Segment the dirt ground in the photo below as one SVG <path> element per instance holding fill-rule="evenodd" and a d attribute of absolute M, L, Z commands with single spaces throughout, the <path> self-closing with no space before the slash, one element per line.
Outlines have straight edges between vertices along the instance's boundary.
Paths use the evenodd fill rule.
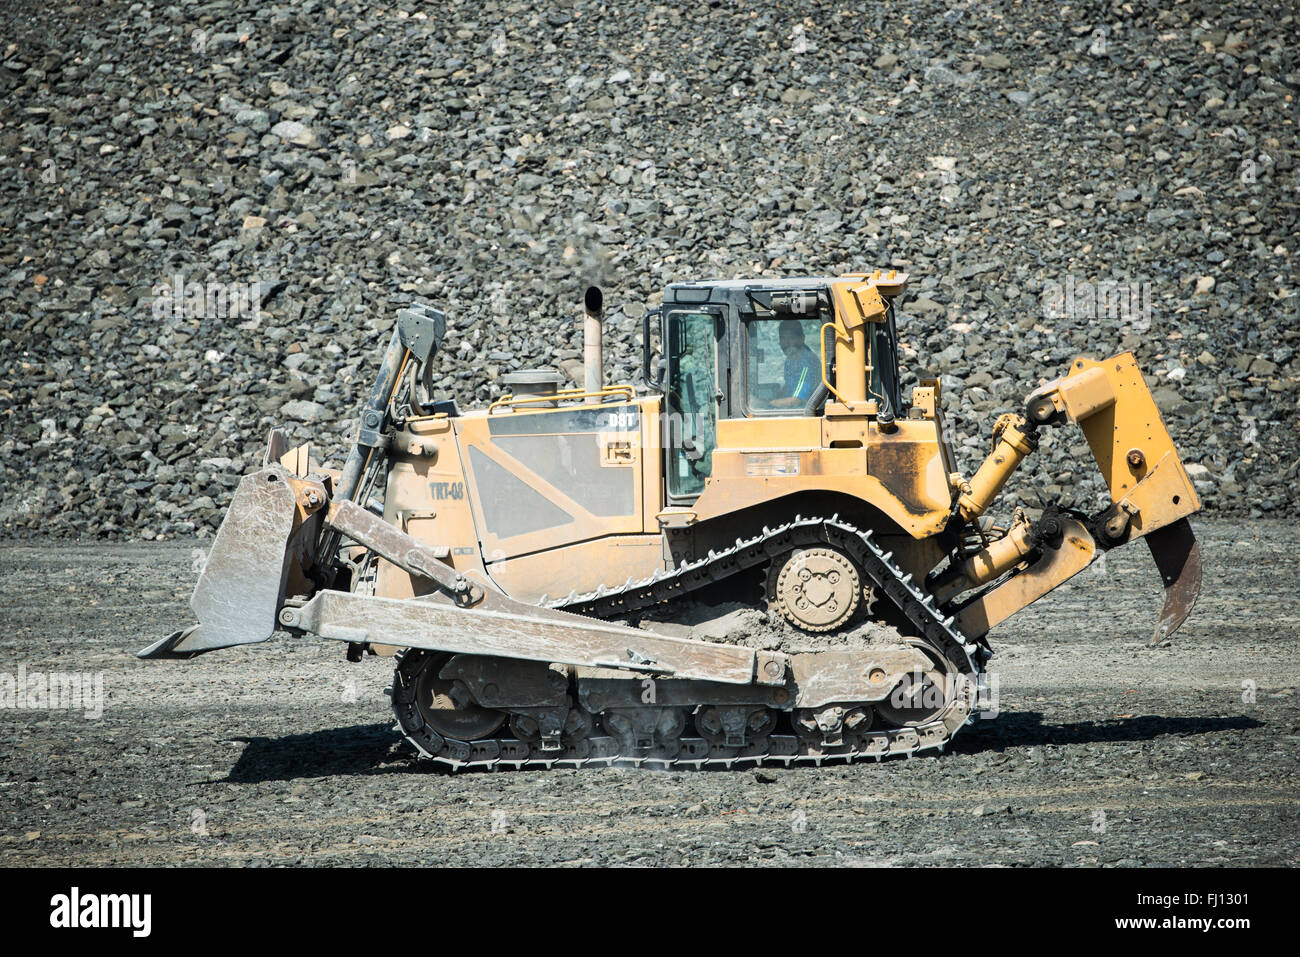
<path fill-rule="evenodd" d="M 197 543 L 156 545 L 0 544 L 0 675 L 56 673 L 103 680 L 103 714 L 23 707 L 0 709 L 0 865 L 554 864 L 1087 865 L 1277 865 L 1300 864 L 1300 703 L 1300 617 L 1291 603 L 1298 572 L 1290 528 L 1279 523 L 1197 521 L 1207 568 L 1198 610 L 1168 648 L 1146 645 L 1161 599 L 1155 570 L 1144 547 L 1122 549 L 993 633 L 1000 716 L 965 730 L 944 755 L 842 767 L 685 772 L 622 769 L 447 773 L 422 763 L 393 730 L 386 696 L 391 663 L 373 658 L 349 666 L 338 643 L 281 639 L 180 662 L 138 662 L 131 652 L 187 621 Z"/>

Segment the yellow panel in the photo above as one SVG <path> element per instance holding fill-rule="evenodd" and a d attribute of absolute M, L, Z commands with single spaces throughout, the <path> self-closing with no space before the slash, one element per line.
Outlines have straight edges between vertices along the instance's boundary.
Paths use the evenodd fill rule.
<path fill-rule="evenodd" d="M 912 393 L 912 407 L 914 412 L 924 418 L 935 418 L 939 404 L 938 387 L 928 385 L 914 387 Z"/>
<path fill-rule="evenodd" d="M 1102 371 L 1116 400 L 1079 422 L 1115 503 L 1129 498 L 1141 482 L 1145 488 L 1132 500 L 1132 504 L 1145 507 L 1135 524 L 1141 531 L 1148 532 L 1197 511 L 1200 503 L 1135 358 L 1131 353 L 1123 353 L 1100 362 L 1083 358 L 1076 359 L 1065 381 Z M 1157 483 L 1160 490 L 1159 496 L 1153 490 Z M 1162 474 L 1154 475 L 1158 464 Z"/>
<path fill-rule="evenodd" d="M 850 412 L 846 409 L 842 411 L 838 406 L 821 419 L 821 444 L 827 448 L 860 446 L 865 447 L 868 442 L 872 419 L 868 415 Z"/>
<path fill-rule="evenodd" d="M 1132 518 L 1133 532 L 1138 535 L 1146 535 L 1198 510 L 1200 503 L 1193 486 L 1176 454 L 1170 451 L 1157 463 L 1125 498 L 1122 504 L 1134 507 L 1136 511 Z"/>
<path fill-rule="evenodd" d="M 1076 421 L 1082 420 L 1111 405 L 1116 401 L 1116 396 L 1106 372 L 1103 368 L 1094 367 L 1080 370 L 1075 374 L 1069 374 L 1060 384 L 1059 391 L 1068 415 Z"/>
<path fill-rule="evenodd" d="M 713 454 L 713 470 L 703 493 L 693 507 L 698 522 L 796 493 L 823 490 L 857 497 L 882 511 L 917 539 L 931 535 L 944 527 L 952 501 L 938 436 L 937 420 L 899 420 L 893 433 L 885 433 L 865 416 L 848 416 L 833 420 L 813 418 L 748 420 L 740 433 L 752 443 L 741 448 L 718 448 Z M 755 433 L 776 422 L 790 444 L 782 448 L 774 436 L 764 443 Z M 815 447 L 823 443 L 838 443 L 839 447 Z M 720 427 L 741 420 L 724 420 Z M 825 435 L 811 435 L 814 428 Z"/>
<path fill-rule="evenodd" d="M 663 508 L 664 498 L 663 457 L 660 406 L 661 400 L 657 397 L 647 397 L 640 400 L 641 416 L 641 438 L 643 453 L 641 457 L 642 531 L 646 533 L 658 533 L 659 527 L 655 516 Z"/>
<path fill-rule="evenodd" d="M 450 436 L 450 426 L 446 420 L 424 419 L 410 423 L 411 435 L 394 444 L 385 497 L 385 520 L 402 528 L 423 544 L 451 549 L 448 563 L 454 568 L 482 575 L 483 568 L 463 470 L 457 446 Z M 386 561 L 380 560 L 375 593 L 382 597 L 406 598 L 415 594 L 410 574 Z M 412 451 L 414 445 L 422 448 L 418 454 Z M 433 586 L 424 583 L 423 592 Z"/>
<path fill-rule="evenodd" d="M 525 601 L 536 602 L 544 596 L 560 598 L 572 591 L 582 593 L 596 590 L 599 585 L 618 586 L 629 580 L 645 578 L 664 567 L 664 550 L 662 534 L 614 536 L 491 563 L 487 567 L 493 581 L 512 597 Z"/>
<path fill-rule="evenodd" d="M 700 522 L 800 492 L 825 490 L 855 497 L 878 508 L 915 538 L 922 538 L 941 531 L 948 518 L 948 498 L 941 498 L 941 507 L 925 508 L 922 499 L 904 499 L 874 476 L 866 474 L 866 455 L 862 449 L 836 449 L 798 453 L 800 473 L 789 475 L 746 474 L 745 454 L 735 452 L 714 452 L 713 473 L 692 509 Z M 933 489 L 935 481 L 944 482 L 944 472 L 936 454 L 918 487 L 927 490 Z"/>
<path fill-rule="evenodd" d="M 951 493 L 935 420 L 899 420 L 893 433 L 885 433 L 874 427 L 869 435 L 867 463 L 869 473 L 874 476 L 914 515 L 941 513 L 946 517 L 951 504 Z"/>
<path fill-rule="evenodd" d="M 622 404 L 606 408 L 586 405 L 565 406 L 544 411 L 514 412 L 491 417 L 483 414 L 471 414 L 456 420 L 456 435 L 473 467 L 475 454 L 479 454 L 573 520 L 561 524 L 502 537 L 489 530 L 483 521 L 484 505 L 481 477 L 476 478 L 471 466 L 468 485 L 483 549 L 488 561 L 549 550 L 576 542 L 594 540 L 605 536 L 637 533 L 645 530 L 642 488 L 643 472 L 637 459 L 643 457 L 639 447 L 628 465 L 609 464 L 609 468 L 626 470 L 632 482 L 632 511 L 622 515 L 597 515 L 583 507 L 573 496 L 581 489 L 554 486 L 509 453 L 504 446 L 519 436 L 504 435 L 499 443 L 489 429 L 489 421 L 505 416 L 526 416 L 537 430 L 526 433 L 527 437 L 551 435 L 547 430 L 547 416 L 561 417 L 568 413 L 586 413 L 602 411 L 610 415 L 622 414 L 629 406 Z M 610 431 L 566 433 L 554 432 L 557 456 L 562 454 L 565 435 L 594 436 L 598 446 L 603 449 L 611 442 L 643 442 L 644 432 Z"/>
<path fill-rule="evenodd" d="M 820 447 L 822 443 L 820 418 L 811 416 L 781 417 L 769 417 L 719 420 L 717 424 L 717 448 L 736 449 L 811 449 Z"/>

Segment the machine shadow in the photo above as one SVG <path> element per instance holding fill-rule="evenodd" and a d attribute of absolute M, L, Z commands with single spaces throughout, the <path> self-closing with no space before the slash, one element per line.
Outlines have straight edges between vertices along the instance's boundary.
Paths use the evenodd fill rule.
<path fill-rule="evenodd" d="M 993 721 L 982 721 L 960 734 L 947 750 L 951 753 L 969 754 L 1035 746 L 1149 741 L 1162 736 L 1185 736 L 1254 729 L 1264 726 L 1262 721 L 1246 716 L 1195 717 L 1147 715 L 1101 721 L 1087 721 L 1058 724 L 1045 724 L 1041 712 L 1004 712 Z"/>
<path fill-rule="evenodd" d="M 345 727 L 280 737 L 235 738 L 246 746 L 222 783 L 254 783 L 337 776 L 380 774 L 433 774 L 437 775 L 493 773 L 490 769 L 465 769 L 458 772 L 436 764 L 417 760 L 414 750 L 386 723 Z M 958 736 L 947 753 L 970 754 L 1036 746 L 1149 741 L 1166 735 L 1185 736 L 1255 729 L 1265 726 L 1261 721 L 1245 716 L 1215 717 L 1166 717 L 1155 715 L 1103 721 L 1045 724 L 1040 712 L 1003 713 L 994 721 L 982 722 Z M 724 767 L 702 769 L 711 772 L 725 772 Z M 741 762 L 736 769 L 752 768 L 748 762 Z"/>
<path fill-rule="evenodd" d="M 439 766 L 414 762 L 415 752 L 394 729 L 390 722 L 344 727 L 278 737 L 252 737 L 231 739 L 245 744 L 244 750 L 221 783 L 258 783 L 306 778 L 391 773 L 449 773 Z"/>

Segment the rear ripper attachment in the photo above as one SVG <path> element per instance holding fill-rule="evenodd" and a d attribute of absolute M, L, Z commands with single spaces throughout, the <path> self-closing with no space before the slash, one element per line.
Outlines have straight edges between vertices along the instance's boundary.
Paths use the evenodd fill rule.
<path fill-rule="evenodd" d="M 957 471 L 935 381 L 923 381 L 906 402 L 899 385 L 896 306 L 908 277 L 880 271 L 840 277 L 674 284 L 644 320 L 643 385 L 607 385 L 601 368 L 602 293 L 588 288 L 578 317 L 586 339 L 583 387 L 563 389 L 547 370 L 510 374 L 515 390 L 475 413 L 438 394 L 432 366 L 446 331 L 445 315 L 422 305 L 403 310 L 359 418 L 356 440 L 341 470 L 325 469 L 273 429 L 262 467 L 241 480 L 190 602 L 199 622 L 140 651 L 141 658 L 188 658 L 216 649 L 265 641 L 276 631 L 345 642 L 349 661 L 369 653 L 397 658 L 390 698 L 401 731 L 421 753 L 450 767 L 640 764 L 662 767 L 840 761 L 940 750 L 980 712 L 991 629 L 1080 571 L 1104 550 L 1145 537 L 1167 590 L 1156 638 L 1168 637 L 1186 619 L 1200 586 L 1200 557 L 1187 519 L 1200 505 L 1132 355 L 1076 360 L 1067 375 L 1030 393 L 1023 413 L 1003 414 L 993 426 L 993 451 L 968 482 Z M 1037 448 L 1040 429 L 1074 423 L 1083 430 L 1114 503 L 1093 517 L 1059 507 L 997 527 L 986 516 L 1010 474 Z M 732 595 L 766 595 L 767 610 L 807 636 L 807 643 L 765 649 L 697 639 L 676 625 L 695 598 L 721 589 Z"/>

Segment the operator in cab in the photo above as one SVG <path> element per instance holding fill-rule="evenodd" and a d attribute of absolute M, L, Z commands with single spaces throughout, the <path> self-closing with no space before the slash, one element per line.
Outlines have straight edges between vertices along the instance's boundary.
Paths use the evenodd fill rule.
<path fill-rule="evenodd" d="M 779 344 L 785 357 L 783 397 L 773 400 L 772 408 L 803 408 L 821 381 L 820 360 L 807 345 L 802 325 L 799 320 L 783 320 L 779 332 Z"/>

